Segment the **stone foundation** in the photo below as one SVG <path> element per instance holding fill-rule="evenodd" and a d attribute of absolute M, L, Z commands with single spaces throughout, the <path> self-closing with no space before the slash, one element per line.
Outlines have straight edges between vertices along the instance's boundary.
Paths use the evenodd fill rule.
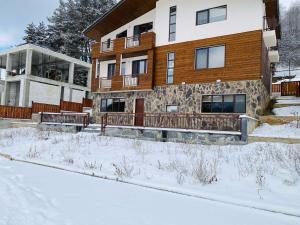
<path fill-rule="evenodd" d="M 96 120 L 95 122 L 99 123 L 99 117 L 101 101 L 102 98 L 125 98 L 125 112 L 130 113 L 134 113 L 135 99 L 143 98 L 145 102 L 145 113 L 157 113 L 166 112 L 166 105 L 177 105 L 178 107 L 179 113 L 201 113 L 202 95 L 235 94 L 246 94 L 246 111 L 248 116 L 256 117 L 262 114 L 268 105 L 270 97 L 266 88 L 261 80 L 249 80 L 247 81 L 224 82 L 217 86 L 215 83 L 195 84 L 177 85 L 162 87 L 157 87 L 152 91 L 146 91 L 114 93 L 108 93 L 94 94 L 95 108 L 93 110 Z"/>

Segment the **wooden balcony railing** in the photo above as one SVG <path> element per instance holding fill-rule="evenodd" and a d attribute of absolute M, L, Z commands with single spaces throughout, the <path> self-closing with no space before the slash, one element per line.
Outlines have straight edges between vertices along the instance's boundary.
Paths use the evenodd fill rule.
<path fill-rule="evenodd" d="M 124 75 L 123 78 L 123 86 L 126 87 L 134 87 L 138 86 L 138 82 L 139 80 L 138 76 L 126 75 Z"/>
<path fill-rule="evenodd" d="M 222 131 L 230 131 L 241 132 L 242 123 L 239 115 L 227 115 L 205 114 L 185 114 L 163 113 L 146 113 L 142 114 L 126 113 L 104 113 L 101 118 L 101 122 L 102 132 L 108 126 L 135 126 L 142 127 L 159 128 L 180 129 L 199 130 Z"/>

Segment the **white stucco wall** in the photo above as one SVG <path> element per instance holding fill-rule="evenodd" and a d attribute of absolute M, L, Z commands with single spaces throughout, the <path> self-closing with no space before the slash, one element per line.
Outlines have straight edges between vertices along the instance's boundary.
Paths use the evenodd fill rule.
<path fill-rule="evenodd" d="M 161 0 L 157 2 L 156 9 L 155 25 L 156 39 L 156 45 L 161 46 L 175 43 L 208 38 L 232 34 L 250 31 L 259 30 L 263 28 L 263 19 L 265 6 L 262 0 L 216 0 L 212 1 L 206 0 Z M 227 20 L 198 26 L 196 26 L 196 12 L 199 11 L 215 7 L 221 6 L 223 5 L 227 5 Z M 176 38 L 176 42 L 168 42 L 169 30 L 169 9 L 173 6 L 177 6 Z"/>
<path fill-rule="evenodd" d="M 108 40 L 109 39 L 113 40 L 116 39 L 116 35 L 126 30 L 127 30 L 127 36 L 129 37 L 133 36 L 133 34 L 134 26 L 147 23 L 152 22 L 154 23 L 153 26 L 155 26 L 155 9 L 153 10 L 152 10 L 140 17 L 123 26 L 112 32 L 106 35 L 101 38 L 101 42 L 104 42 Z"/>
<path fill-rule="evenodd" d="M 82 101 L 85 96 L 85 91 L 78 90 L 74 89 L 72 89 L 72 96 L 71 98 L 72 102 L 81 103 L 82 103 Z"/>
<path fill-rule="evenodd" d="M 107 41 L 107 39 L 115 39 L 117 34 L 121 33 L 122 31 L 127 30 L 129 37 L 133 35 L 133 27 L 136 25 L 143 24 L 149 22 L 153 22 L 153 30 L 156 34 L 156 46 L 160 46 L 189 41 L 209 38 L 233 34 L 257 30 L 261 30 L 263 27 L 263 17 L 265 14 L 265 6 L 262 0 L 216 0 L 212 1 L 206 0 L 159 0 L 156 4 L 156 9 L 153 10 L 125 25 L 107 35 L 106 35 L 101 38 L 101 42 Z M 216 7 L 226 5 L 227 5 L 227 20 L 196 26 L 196 12 L 207 9 Z M 169 11 L 171 6 L 177 6 L 176 37 L 176 42 L 169 42 Z"/>
<path fill-rule="evenodd" d="M 146 55 L 144 56 L 135 57 L 129 58 L 124 58 L 123 57 L 122 62 L 125 62 L 126 64 L 126 68 L 125 75 L 131 75 L 132 73 L 132 62 L 137 60 L 141 60 L 148 59 L 148 56 Z M 148 69 L 148 66 L 147 67 Z M 120 72 L 121 74 L 121 71 Z"/>
<path fill-rule="evenodd" d="M 50 104 L 59 105 L 60 103 L 60 86 L 49 85 L 47 84 L 31 81 L 30 80 L 29 99 L 29 105 L 31 106 L 32 101 L 40 103 Z"/>
<path fill-rule="evenodd" d="M 101 61 L 100 64 L 100 78 L 107 78 L 108 70 L 108 64 L 116 63 L 116 60 L 110 60 L 108 61 Z"/>

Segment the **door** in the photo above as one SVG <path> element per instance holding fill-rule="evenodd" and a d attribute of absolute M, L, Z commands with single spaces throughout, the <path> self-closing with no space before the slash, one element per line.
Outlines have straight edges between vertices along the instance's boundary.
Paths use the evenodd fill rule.
<path fill-rule="evenodd" d="M 136 99 L 135 112 L 135 126 L 144 126 L 144 99 Z"/>

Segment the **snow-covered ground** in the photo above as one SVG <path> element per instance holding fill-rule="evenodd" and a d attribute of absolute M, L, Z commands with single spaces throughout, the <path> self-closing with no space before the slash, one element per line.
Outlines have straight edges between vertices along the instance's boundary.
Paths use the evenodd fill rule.
<path fill-rule="evenodd" d="M 300 145 L 291 145 L 272 143 L 256 143 L 243 146 L 217 146 L 191 145 L 171 143 L 161 143 L 126 139 L 102 137 L 95 134 L 80 133 L 76 134 L 70 134 L 54 132 L 44 132 L 31 128 L 12 129 L 0 130 L 0 152 L 9 154 L 20 159 L 54 165 L 66 168 L 124 180 L 150 186 L 173 190 L 184 193 L 189 193 L 213 199 L 285 212 L 299 214 L 300 202 L 299 182 L 300 174 Z M 56 182 L 54 188 L 59 188 L 59 182 Z"/>
<path fill-rule="evenodd" d="M 300 224 L 300 218 L 279 214 L 224 204 L 206 200 L 142 188 L 131 185 L 102 180 L 47 168 L 0 159 L 0 225 L 89 225 L 93 224 L 106 225 L 195 225 L 203 224 L 216 225 L 231 225 L 235 224 L 244 225 L 296 225 Z"/>
<path fill-rule="evenodd" d="M 288 96 L 290 97 L 282 97 L 278 98 L 276 102 L 278 103 L 276 104 L 283 104 L 290 105 L 299 104 L 300 106 L 300 98 L 292 97 Z"/>
<path fill-rule="evenodd" d="M 275 108 L 273 109 L 273 113 L 277 116 L 298 116 L 296 115 L 300 116 L 300 106 L 288 106 L 290 107 Z"/>
<path fill-rule="evenodd" d="M 270 125 L 266 123 L 257 128 L 252 132 L 251 136 L 262 137 L 268 137 L 285 138 L 289 138 L 300 139 L 300 122 L 297 122 L 299 123 L 297 126 L 297 123 L 295 120 L 294 122 L 282 125 Z"/>

